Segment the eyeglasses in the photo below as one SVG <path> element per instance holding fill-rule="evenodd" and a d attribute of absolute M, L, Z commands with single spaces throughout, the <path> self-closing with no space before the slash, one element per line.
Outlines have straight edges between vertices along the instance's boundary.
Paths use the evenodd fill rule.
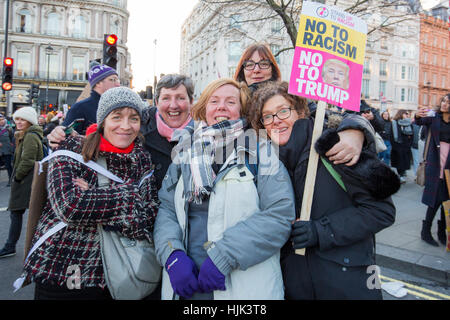
<path fill-rule="evenodd" d="M 273 114 L 264 115 L 260 120 L 263 125 L 269 125 L 273 123 L 275 121 L 274 120 L 275 115 L 278 119 L 283 120 L 289 118 L 291 115 L 291 110 L 294 110 L 291 108 L 281 108 L 277 113 Z"/>
<path fill-rule="evenodd" d="M 257 64 L 258 65 L 260 69 L 269 69 L 271 66 L 271 62 L 268 60 L 262 60 L 258 62 L 255 62 L 250 60 L 244 62 L 244 69 L 249 71 L 254 70 Z"/>

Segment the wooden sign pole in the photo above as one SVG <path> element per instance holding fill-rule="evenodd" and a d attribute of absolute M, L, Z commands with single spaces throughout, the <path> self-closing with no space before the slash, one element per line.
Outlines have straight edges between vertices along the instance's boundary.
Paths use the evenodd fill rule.
<path fill-rule="evenodd" d="M 327 103 L 323 101 L 319 101 L 317 107 L 315 116 L 315 120 L 312 139 L 308 163 L 307 172 L 305 183 L 305 187 L 303 197 L 300 217 L 299 221 L 309 221 L 310 219 L 312 203 L 314 192 L 315 183 L 319 158 L 319 156 L 314 147 L 315 143 L 322 134 L 325 116 L 326 108 Z M 299 255 L 305 255 L 307 249 L 303 248 L 304 249 L 296 249 L 295 253 Z"/>

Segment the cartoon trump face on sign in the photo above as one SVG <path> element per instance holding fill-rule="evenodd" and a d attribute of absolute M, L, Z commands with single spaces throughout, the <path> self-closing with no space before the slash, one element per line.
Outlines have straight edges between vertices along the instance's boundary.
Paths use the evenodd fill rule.
<path fill-rule="evenodd" d="M 324 64 L 322 71 L 322 76 L 323 82 L 339 87 L 345 90 L 347 90 L 349 86 L 349 75 L 350 67 L 345 63 L 339 60 L 335 59 L 328 59 Z"/>

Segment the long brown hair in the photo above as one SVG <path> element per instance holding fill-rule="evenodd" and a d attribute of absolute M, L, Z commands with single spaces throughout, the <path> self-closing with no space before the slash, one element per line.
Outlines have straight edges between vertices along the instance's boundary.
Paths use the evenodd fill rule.
<path fill-rule="evenodd" d="M 272 67 L 272 76 L 271 80 L 276 81 L 281 80 L 281 73 L 277 63 L 274 56 L 268 46 L 264 44 L 258 43 L 250 46 L 245 50 L 240 59 L 238 63 L 234 77 L 234 80 L 241 82 L 246 82 L 245 78 L 243 65 L 245 61 L 249 60 L 256 50 L 262 59 L 266 59 L 271 61 Z"/>
<path fill-rule="evenodd" d="M 403 119 L 403 114 L 407 114 L 411 113 L 407 110 L 398 110 L 393 119 L 393 120 L 397 121 Z"/>

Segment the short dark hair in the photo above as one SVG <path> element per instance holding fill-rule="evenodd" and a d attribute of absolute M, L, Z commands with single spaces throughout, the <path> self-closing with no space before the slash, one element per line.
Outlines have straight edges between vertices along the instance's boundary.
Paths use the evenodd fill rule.
<path fill-rule="evenodd" d="M 191 103 L 193 102 L 194 86 L 192 79 L 184 75 L 176 74 L 169 74 L 162 77 L 158 83 L 156 87 L 155 94 L 155 99 L 156 103 L 158 102 L 162 88 L 177 88 L 181 85 L 184 85 Z"/>

